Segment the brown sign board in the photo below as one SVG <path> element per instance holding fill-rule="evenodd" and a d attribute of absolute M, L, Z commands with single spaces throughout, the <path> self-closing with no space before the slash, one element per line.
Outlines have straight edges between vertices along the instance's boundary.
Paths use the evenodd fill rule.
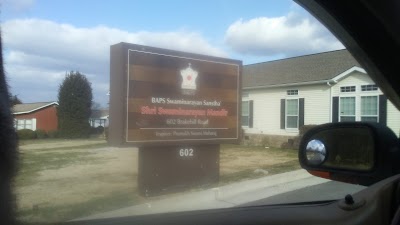
<path fill-rule="evenodd" d="M 110 65 L 110 109 L 109 142 L 115 145 L 127 144 L 140 146 L 169 144 L 176 145 L 187 143 L 204 144 L 238 143 L 240 134 L 240 96 L 242 61 L 215 57 L 124 43 L 111 46 Z"/>
<path fill-rule="evenodd" d="M 181 191 L 196 187 L 208 187 L 219 182 L 219 178 L 220 144 L 215 145 L 183 146 L 163 146 L 161 151 L 159 146 L 147 146 L 139 148 L 138 183 L 138 189 L 140 194 L 144 196 L 151 196 Z"/>

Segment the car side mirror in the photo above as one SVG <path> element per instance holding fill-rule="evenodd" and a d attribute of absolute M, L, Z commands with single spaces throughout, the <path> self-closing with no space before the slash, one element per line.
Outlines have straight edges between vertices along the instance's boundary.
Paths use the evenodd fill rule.
<path fill-rule="evenodd" d="M 300 165 L 310 173 L 317 176 L 329 179 L 368 186 L 400 172 L 400 155 L 399 140 L 392 130 L 385 126 L 375 123 L 353 122 L 345 122 L 341 123 L 333 123 L 321 125 L 309 130 L 303 137 L 300 143 L 299 150 L 299 157 Z"/>

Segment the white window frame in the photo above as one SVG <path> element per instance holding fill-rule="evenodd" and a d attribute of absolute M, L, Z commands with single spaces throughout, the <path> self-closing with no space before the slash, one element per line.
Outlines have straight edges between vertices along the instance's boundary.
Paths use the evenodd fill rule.
<path fill-rule="evenodd" d="M 342 94 L 352 94 L 357 93 L 358 87 L 357 89 L 357 85 L 341 85 L 343 86 L 339 86 L 339 93 Z M 355 87 L 355 90 L 350 92 L 342 92 L 342 88 L 346 88 L 344 87 Z"/>
<path fill-rule="evenodd" d="M 359 121 L 357 119 L 357 111 L 358 113 L 357 108 L 358 110 L 357 105 L 357 97 L 356 95 L 352 95 L 350 96 L 346 95 L 344 96 L 339 96 L 338 109 L 339 122 L 343 122 L 341 120 L 342 114 L 341 116 L 341 99 L 344 98 L 354 98 L 354 105 L 355 103 L 354 108 L 355 106 L 354 111 L 354 115 L 355 121 Z M 350 117 L 353 115 L 343 115 L 345 117 Z M 346 93 L 350 93 L 348 92 L 343 92 Z"/>
<path fill-rule="evenodd" d="M 298 131 L 299 127 L 299 107 L 300 107 L 299 103 L 299 99 L 296 95 L 296 98 L 286 98 L 285 101 L 285 129 L 291 131 Z M 288 125 L 288 115 L 287 116 L 288 108 L 288 100 L 297 100 L 297 127 L 295 128 L 289 128 Z M 290 116 L 296 116 L 294 115 L 289 115 Z"/>
<path fill-rule="evenodd" d="M 29 129 L 35 131 L 36 129 L 36 118 L 32 118 L 30 119 L 14 119 L 14 126 L 15 130 L 27 129 Z M 21 121 L 23 121 L 22 126 L 24 126 L 20 129 L 19 129 L 18 124 Z M 26 125 L 27 127 L 27 121 L 30 121 L 31 122 L 30 127 L 31 125 L 31 128 L 27 128 Z"/>
<path fill-rule="evenodd" d="M 360 108 L 359 113 L 360 111 L 359 120 L 357 121 L 362 121 L 361 118 L 364 117 L 376 117 L 377 119 L 378 124 L 379 122 L 379 118 L 380 120 L 379 113 L 380 115 L 379 106 L 380 104 L 379 99 L 379 95 L 374 94 L 376 95 L 366 94 L 368 95 L 360 95 L 359 98 L 359 104 Z M 377 99 L 377 106 L 376 104 L 377 110 L 377 115 L 362 115 L 361 102 L 362 97 L 376 97 Z M 368 92 L 370 91 L 365 91 Z"/>
<path fill-rule="evenodd" d="M 299 90 L 297 89 L 290 89 L 286 90 L 286 95 L 289 96 L 298 96 L 299 94 Z M 295 93 L 296 94 L 293 93 L 294 91 Z M 294 94 L 289 94 L 292 93 Z"/>
<path fill-rule="evenodd" d="M 363 93 L 369 92 L 368 93 L 374 92 L 378 92 L 379 91 L 379 87 L 375 84 L 362 84 L 364 85 L 360 85 L 360 91 Z M 375 90 L 363 90 L 365 91 L 362 90 L 363 86 L 376 86 L 377 89 Z"/>
<path fill-rule="evenodd" d="M 347 94 L 341 95 L 339 95 L 338 110 L 338 121 L 341 122 L 341 106 L 340 102 L 342 97 L 348 98 L 346 97 L 351 97 L 355 98 L 355 113 L 354 118 L 355 116 L 355 121 L 360 122 L 362 117 L 377 117 L 377 121 L 379 124 L 379 118 L 380 120 L 379 113 L 380 115 L 379 106 L 380 102 L 379 101 L 379 94 L 363 93 L 355 95 L 356 94 L 350 95 L 345 95 Z M 362 115 L 361 106 L 361 101 L 362 97 L 377 97 L 377 115 Z M 346 115 L 350 117 L 352 115 Z"/>

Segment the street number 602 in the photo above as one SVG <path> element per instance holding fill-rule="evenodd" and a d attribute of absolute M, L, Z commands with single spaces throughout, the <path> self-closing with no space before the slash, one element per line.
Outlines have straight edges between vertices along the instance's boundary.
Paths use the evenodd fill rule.
<path fill-rule="evenodd" d="M 191 148 L 187 149 L 180 149 L 179 151 L 179 155 L 182 157 L 188 157 L 193 156 L 193 154 L 194 150 Z"/>

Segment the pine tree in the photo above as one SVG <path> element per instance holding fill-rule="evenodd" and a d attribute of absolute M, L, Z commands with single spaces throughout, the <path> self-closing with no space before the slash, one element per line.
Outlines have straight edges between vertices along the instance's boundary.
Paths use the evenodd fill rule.
<path fill-rule="evenodd" d="M 59 104 L 58 109 L 58 123 L 60 136 L 66 138 L 87 138 L 90 134 L 90 127 L 89 120 L 91 112 L 92 100 L 92 91 L 91 84 L 84 75 L 77 71 L 71 71 L 65 78 L 59 88 L 58 101 Z"/>

